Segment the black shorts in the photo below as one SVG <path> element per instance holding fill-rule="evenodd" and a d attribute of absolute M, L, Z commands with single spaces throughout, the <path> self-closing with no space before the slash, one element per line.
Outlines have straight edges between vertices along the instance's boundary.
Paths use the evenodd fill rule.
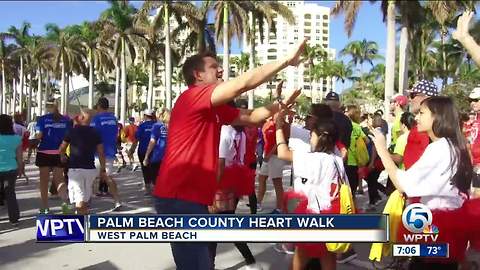
<path fill-rule="evenodd" d="M 480 188 L 480 174 L 473 173 L 472 182 L 472 187 L 476 188 Z"/>
<path fill-rule="evenodd" d="M 39 152 L 37 152 L 35 164 L 38 167 L 63 167 L 62 163 L 61 162 L 60 155 L 58 154 L 47 154 Z"/>

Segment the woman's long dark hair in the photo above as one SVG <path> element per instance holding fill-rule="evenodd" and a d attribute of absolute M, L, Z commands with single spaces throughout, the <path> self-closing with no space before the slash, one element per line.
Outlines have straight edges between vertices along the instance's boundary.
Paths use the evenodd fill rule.
<path fill-rule="evenodd" d="M 452 184 L 456 186 L 461 192 L 468 194 L 473 173 L 473 169 L 470 157 L 468 152 L 466 140 L 460 128 L 459 121 L 459 114 L 451 98 L 447 97 L 431 97 L 424 100 L 421 104 L 426 106 L 431 111 L 433 119 L 432 130 L 435 136 L 439 138 L 446 138 L 453 151 L 451 151 L 451 162 L 450 167 L 456 166 L 456 171 L 451 180 Z"/>
<path fill-rule="evenodd" d="M 319 137 L 317 144 L 314 149 L 314 152 L 319 152 L 332 153 L 334 152 L 335 144 L 338 139 L 338 132 L 335 123 L 331 120 L 324 119 L 316 122 L 315 128 L 311 130 Z"/>
<path fill-rule="evenodd" d="M 0 135 L 13 135 L 15 134 L 13 128 L 13 121 L 11 116 L 5 114 L 1 114 L 0 117 Z"/>

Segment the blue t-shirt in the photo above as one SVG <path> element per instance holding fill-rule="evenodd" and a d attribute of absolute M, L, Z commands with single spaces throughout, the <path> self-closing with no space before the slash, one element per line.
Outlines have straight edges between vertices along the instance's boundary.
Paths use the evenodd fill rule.
<path fill-rule="evenodd" d="M 42 133 L 42 137 L 38 149 L 39 151 L 48 150 L 58 150 L 68 130 L 72 129 L 72 122 L 69 117 L 63 116 L 60 117 L 59 121 L 54 121 L 54 113 L 49 113 L 38 118 L 36 126 L 36 131 Z"/>
<path fill-rule="evenodd" d="M 163 158 L 165 152 L 167 136 L 167 130 L 164 124 L 160 122 L 158 122 L 153 125 L 151 135 L 151 139 L 155 139 L 156 143 L 150 159 L 151 163 L 156 163 L 160 162 Z"/>
<path fill-rule="evenodd" d="M 138 141 L 138 153 L 141 154 L 145 154 L 151 137 L 152 128 L 153 126 L 156 122 L 151 120 L 147 121 L 146 121 L 139 125 L 139 126 L 135 135 L 135 136 Z"/>
<path fill-rule="evenodd" d="M 0 135 L 0 172 L 5 172 L 15 170 L 17 169 L 16 155 L 16 151 L 18 147 L 21 143 L 21 137 L 17 135 Z"/>
<path fill-rule="evenodd" d="M 117 146 L 116 144 L 118 131 L 117 124 L 117 119 L 112 112 L 102 112 L 96 114 L 93 118 L 90 126 L 94 127 L 97 131 L 101 138 L 103 144 L 105 156 L 108 159 L 114 159 L 116 155 L 117 151 Z"/>

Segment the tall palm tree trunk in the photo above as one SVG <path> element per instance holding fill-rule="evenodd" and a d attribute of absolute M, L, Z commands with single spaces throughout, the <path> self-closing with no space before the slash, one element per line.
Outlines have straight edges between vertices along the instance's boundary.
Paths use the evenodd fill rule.
<path fill-rule="evenodd" d="M 32 79 L 30 74 L 28 74 L 28 79 L 29 83 L 27 85 L 27 91 L 28 95 L 27 100 L 27 114 L 26 121 L 28 124 L 31 120 L 32 116 Z"/>
<path fill-rule="evenodd" d="M 155 71 L 154 59 L 150 59 L 149 62 L 149 78 L 147 94 L 147 105 L 148 109 L 153 109 L 152 103 L 153 95 L 153 79 Z"/>
<path fill-rule="evenodd" d="M 67 115 L 68 114 L 70 99 L 69 100 L 70 86 L 70 81 L 71 75 L 68 73 L 66 73 L 65 76 L 65 113 L 63 114 Z"/>
<path fill-rule="evenodd" d="M 20 113 L 23 113 L 23 102 L 24 94 L 23 96 L 24 91 L 24 87 L 25 81 L 23 57 L 20 57 L 20 80 L 19 99 L 19 107 Z"/>
<path fill-rule="evenodd" d="M 255 18 L 253 12 L 251 12 L 250 23 L 251 21 L 252 36 L 250 37 L 246 37 L 250 39 L 250 46 L 249 65 L 249 69 L 251 69 L 255 68 L 255 41 L 256 43 L 255 34 Z M 254 90 L 252 90 L 248 92 L 248 109 L 253 109 L 254 107 Z"/>
<path fill-rule="evenodd" d="M 1 110 L 2 114 L 6 114 L 7 113 L 6 96 L 6 83 L 5 70 L 5 66 L 3 60 L 2 63 L 2 89 L 1 100 L 2 98 L 1 107 L 2 105 Z"/>
<path fill-rule="evenodd" d="M 118 57 L 116 57 L 115 70 L 116 77 L 115 78 L 115 88 L 114 113 L 117 118 L 118 119 L 120 115 L 120 80 L 121 78 L 120 62 Z"/>
<path fill-rule="evenodd" d="M 16 112 L 16 103 L 17 91 L 17 87 L 16 85 L 17 83 L 15 78 L 13 78 L 12 81 L 12 95 L 11 112 L 14 113 Z"/>
<path fill-rule="evenodd" d="M 170 37 L 170 20 L 168 4 L 166 4 L 165 7 L 165 62 L 165 77 L 166 103 L 166 108 L 170 110 L 172 107 L 172 91 L 171 87 L 172 67 L 171 60 Z"/>
<path fill-rule="evenodd" d="M 88 107 L 89 109 L 93 109 L 94 89 L 94 65 L 93 49 L 90 49 L 89 52 L 89 76 L 89 83 L 88 102 Z"/>
<path fill-rule="evenodd" d="M 445 40 L 447 32 L 447 31 L 444 26 L 442 26 L 441 33 L 440 38 L 441 36 L 442 54 L 442 61 L 443 59 L 442 68 L 442 90 L 444 89 L 447 84 L 448 77 L 447 72 L 447 60 L 445 46 Z"/>
<path fill-rule="evenodd" d="M 43 110 L 42 101 L 42 97 L 43 93 L 42 88 L 42 71 L 41 67 L 38 67 L 37 74 L 38 79 L 37 94 L 37 116 L 43 115 L 42 114 L 42 108 Z"/>
<path fill-rule="evenodd" d="M 395 62 L 395 8 L 394 1 L 389 1 L 387 9 L 387 42 L 386 55 L 385 82 L 385 99 L 384 101 L 385 111 L 388 111 L 390 98 L 393 96 L 394 88 L 394 84 Z"/>
<path fill-rule="evenodd" d="M 120 123 L 125 124 L 126 115 L 127 95 L 127 80 L 126 59 L 126 46 L 125 41 L 126 40 L 122 39 L 121 63 L 121 94 L 120 98 L 121 102 L 120 107 Z"/>
<path fill-rule="evenodd" d="M 223 79 L 224 81 L 228 81 L 229 77 L 229 30 L 228 32 L 229 27 L 228 18 L 229 18 L 228 3 L 224 1 L 224 5 L 223 7 L 224 11 L 223 26 L 223 48 L 224 52 L 223 61 Z"/>
<path fill-rule="evenodd" d="M 404 25 L 401 30 L 400 42 L 399 53 L 399 76 L 398 89 L 400 94 L 404 95 L 408 87 L 408 45 L 409 47 L 408 40 L 408 28 Z"/>
<path fill-rule="evenodd" d="M 67 102 L 66 94 L 65 69 L 64 57 L 62 53 L 61 60 L 61 102 L 61 112 L 62 114 L 66 114 L 67 108 L 66 104 Z"/>

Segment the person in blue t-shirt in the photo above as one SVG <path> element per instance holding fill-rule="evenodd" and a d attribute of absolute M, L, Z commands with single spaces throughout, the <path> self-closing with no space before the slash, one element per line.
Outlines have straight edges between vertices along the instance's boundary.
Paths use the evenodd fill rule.
<path fill-rule="evenodd" d="M 144 122 L 140 124 L 137 130 L 135 135 L 136 141 L 132 147 L 133 151 L 138 143 L 138 148 L 137 152 L 139 159 L 145 184 L 144 189 L 146 193 L 150 194 L 151 184 L 154 180 L 152 180 L 152 174 L 149 169 L 145 166 L 143 164 L 147 150 L 147 148 L 151 138 L 152 127 L 156 123 L 154 111 L 148 109 L 144 111 Z"/>
<path fill-rule="evenodd" d="M 106 177 L 100 177 L 101 192 L 106 193 L 106 188 L 105 184 L 107 185 L 115 202 L 114 210 L 119 209 L 122 205 L 119 198 L 117 185 L 112 176 L 114 171 L 113 164 L 117 151 L 117 135 L 118 131 L 117 124 L 117 119 L 113 113 L 108 111 L 109 105 L 108 98 L 100 97 L 96 105 L 97 113 L 93 118 L 90 125 L 96 129 L 101 138 L 104 150 L 105 160 Z M 96 161 L 96 167 L 100 168 L 100 162 L 97 156 Z"/>
<path fill-rule="evenodd" d="M 146 167 L 150 177 L 147 188 L 146 192 L 150 192 L 151 186 L 155 184 L 155 181 L 157 177 L 161 162 L 164 156 L 166 146 L 167 136 L 167 128 L 166 123 L 158 122 L 153 125 L 150 140 L 146 151 L 145 158 L 142 165 Z"/>
<path fill-rule="evenodd" d="M 40 141 L 37 152 L 35 165 L 39 167 L 40 175 L 40 187 L 41 203 L 40 214 L 49 214 L 48 201 L 48 187 L 50 175 L 50 171 L 53 171 L 53 181 L 57 189 L 59 196 L 63 199 L 62 210 L 65 213 L 69 212 L 67 201 L 67 187 L 64 181 L 63 171 L 64 169 L 60 158 L 59 147 L 64 138 L 66 133 L 72 128 L 72 122 L 69 117 L 61 115 L 58 110 L 58 105 L 54 99 L 49 99 L 46 103 L 46 109 L 48 113 L 38 118 L 36 126 L 36 136 Z"/>

